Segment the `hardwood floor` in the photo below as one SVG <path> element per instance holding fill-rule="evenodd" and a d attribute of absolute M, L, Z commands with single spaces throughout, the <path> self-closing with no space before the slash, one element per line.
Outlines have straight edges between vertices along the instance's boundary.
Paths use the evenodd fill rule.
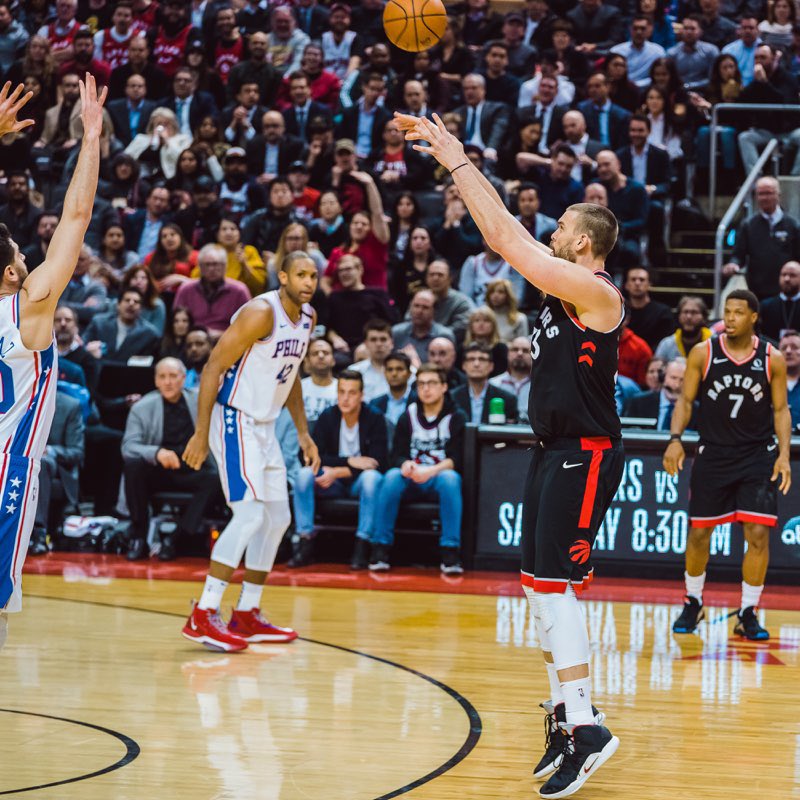
<path fill-rule="evenodd" d="M 179 632 L 198 583 L 74 576 L 26 575 L 24 613 L 10 617 L 8 642 L 0 655 L 0 795 L 68 780 L 54 787 L 29 790 L 23 796 L 49 798 L 128 798 L 373 800 L 401 796 L 446 800 L 538 797 L 530 772 L 542 749 L 543 723 L 538 703 L 547 696 L 547 683 L 524 598 L 279 586 L 267 590 L 265 607 L 277 623 L 294 625 L 304 638 L 290 645 L 261 645 L 237 655 L 213 654 L 181 638 Z M 591 798 L 653 798 L 719 800 L 770 794 L 800 798 L 800 701 L 797 690 L 800 643 L 800 611 L 767 611 L 772 640 L 754 645 L 729 637 L 728 607 L 711 608 L 698 636 L 674 637 L 669 628 L 678 606 L 590 600 L 585 605 L 591 642 L 594 702 L 608 714 L 608 725 L 621 739 L 620 751 L 577 796 Z M 232 604 L 239 587 L 231 587 L 225 603 Z"/>

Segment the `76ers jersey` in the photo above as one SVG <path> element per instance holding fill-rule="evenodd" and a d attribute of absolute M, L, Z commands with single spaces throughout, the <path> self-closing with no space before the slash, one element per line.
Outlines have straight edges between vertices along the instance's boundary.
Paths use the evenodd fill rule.
<path fill-rule="evenodd" d="M 15 294 L 0 299 L 0 390 L 2 394 L 0 401 L 0 451 L 2 456 L 9 455 L 39 460 L 45 450 L 54 412 L 57 380 L 57 353 L 54 344 L 42 351 L 30 351 L 23 345 L 19 329 L 19 295 Z"/>
<path fill-rule="evenodd" d="M 571 306 L 549 294 L 544 300 L 534 326 L 531 341 L 532 366 L 529 402 L 529 417 L 534 433 L 544 441 L 563 438 L 608 437 L 615 439 L 621 438 L 621 426 L 615 403 L 615 380 L 618 367 L 618 346 L 623 310 L 617 327 L 606 333 L 595 331 L 582 324 Z M 613 284 L 606 272 L 596 272 L 596 279 Z"/>
<path fill-rule="evenodd" d="M 264 422 L 275 421 L 288 397 L 308 348 L 313 320 L 313 308 L 307 304 L 303 305 L 299 321 L 293 324 L 283 307 L 278 291 L 271 291 L 258 296 L 271 306 L 274 320 L 272 334 L 254 343 L 226 373 L 217 397 L 218 403 L 236 408 L 256 420 Z"/>
<path fill-rule="evenodd" d="M 754 336 L 752 353 L 742 361 L 735 360 L 726 349 L 726 337 L 723 333 L 719 338 L 709 340 L 704 373 L 698 392 L 699 408 L 699 433 L 701 442 L 726 446 L 764 443 L 772 441 L 774 434 L 774 419 L 770 385 L 771 376 L 770 363 L 773 346 L 767 342 Z"/>

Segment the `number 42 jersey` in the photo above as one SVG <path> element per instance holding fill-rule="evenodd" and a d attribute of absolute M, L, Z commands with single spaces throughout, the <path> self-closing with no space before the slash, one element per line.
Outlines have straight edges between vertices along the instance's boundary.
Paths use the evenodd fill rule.
<path fill-rule="evenodd" d="M 225 374 L 216 402 L 238 409 L 259 422 L 270 422 L 276 419 L 285 404 L 308 348 L 313 322 L 313 308 L 307 304 L 302 305 L 300 318 L 296 324 L 289 318 L 280 299 L 279 293 L 276 289 L 258 296 L 269 304 L 273 311 L 273 329 L 271 335 L 255 342 Z M 232 323 L 242 309 L 232 316 Z"/>

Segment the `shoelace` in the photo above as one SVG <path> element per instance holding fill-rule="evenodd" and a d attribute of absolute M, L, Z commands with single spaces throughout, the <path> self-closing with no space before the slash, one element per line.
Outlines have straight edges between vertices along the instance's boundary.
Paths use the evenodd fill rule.
<path fill-rule="evenodd" d="M 208 620 L 212 627 L 217 631 L 221 633 L 228 633 L 227 629 L 219 613 L 217 613 L 208 615 Z"/>
<path fill-rule="evenodd" d="M 555 735 L 561 735 L 553 714 L 547 714 L 545 717 L 546 745 L 546 751 L 553 749 L 560 750 L 563 746 L 563 744 L 557 744 L 555 740 Z"/>
<path fill-rule="evenodd" d="M 563 732 L 564 743 L 562 749 L 562 759 L 558 770 L 559 772 L 572 770 L 571 771 L 576 774 L 580 771 L 580 757 L 576 751 L 573 737 Z"/>

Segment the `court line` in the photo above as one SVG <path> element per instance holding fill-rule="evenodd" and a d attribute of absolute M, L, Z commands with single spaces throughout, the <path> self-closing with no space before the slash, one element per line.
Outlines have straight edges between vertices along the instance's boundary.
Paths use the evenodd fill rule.
<path fill-rule="evenodd" d="M 139 756 L 141 751 L 137 742 L 126 735 L 98 725 L 74 719 L 39 713 L 5 708 L 0 708 L 0 713 L 9 713 L 55 720 L 81 726 L 100 731 L 117 739 L 126 747 L 126 754 L 115 763 L 94 772 L 70 778 L 29 787 L 0 791 L 0 795 L 7 795 L 16 794 L 53 787 L 94 778 L 121 768 L 132 762 Z"/>
<path fill-rule="evenodd" d="M 378 796 L 373 800 L 390 800 L 407 793 L 429 782 L 451 770 L 467 757 L 477 744 L 482 734 L 482 720 L 477 710 L 467 698 L 448 685 L 424 673 L 394 661 L 340 645 L 300 636 L 299 640 L 364 657 L 407 672 L 428 682 L 446 693 L 459 704 L 467 716 L 470 727 L 468 735 L 457 752 L 438 767 L 421 777 L 391 792 Z M 186 615 L 157 609 L 142 608 L 98 601 L 46 596 L 26 593 L 27 597 L 54 601 L 84 604 L 163 615 L 175 618 L 183 619 Z M 85 778 L 94 777 L 96 773 Z M 91 727 L 99 727 L 84 723 Z"/>

